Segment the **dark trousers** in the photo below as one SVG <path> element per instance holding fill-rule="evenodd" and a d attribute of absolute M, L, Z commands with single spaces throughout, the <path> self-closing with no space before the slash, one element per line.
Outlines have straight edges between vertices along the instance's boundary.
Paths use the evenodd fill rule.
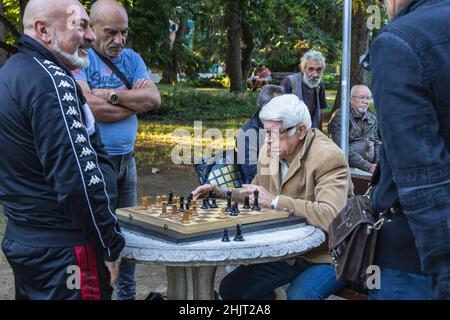
<path fill-rule="evenodd" d="M 25 245 L 5 237 L 1 246 L 7 259 L 13 270 L 15 280 L 16 300 L 106 300 L 111 299 L 112 289 L 109 285 L 110 277 L 101 254 L 90 244 L 71 247 L 60 247 L 52 248 L 34 247 L 30 245 Z"/>

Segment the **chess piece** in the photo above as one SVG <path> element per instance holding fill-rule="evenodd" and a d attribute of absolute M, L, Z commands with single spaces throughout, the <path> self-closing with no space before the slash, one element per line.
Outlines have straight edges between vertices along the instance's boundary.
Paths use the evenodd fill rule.
<path fill-rule="evenodd" d="M 162 202 L 162 211 L 159 217 L 163 218 L 167 218 L 169 216 L 167 212 L 167 202 Z"/>
<path fill-rule="evenodd" d="M 168 194 L 168 205 L 172 205 L 173 201 L 173 195 L 174 195 L 172 191 L 171 190 Z"/>
<path fill-rule="evenodd" d="M 228 233 L 228 229 L 226 228 L 224 228 L 224 232 L 223 237 L 221 241 L 224 242 L 230 242 L 230 239 Z"/>
<path fill-rule="evenodd" d="M 209 207 L 206 197 L 205 199 L 204 197 L 203 202 L 201 208 L 202 209 L 208 209 Z"/>
<path fill-rule="evenodd" d="M 161 197 L 161 201 L 164 202 L 166 202 L 166 204 L 168 200 L 168 196 L 166 195 L 162 195 Z"/>
<path fill-rule="evenodd" d="M 233 206 L 233 211 L 237 214 L 241 213 L 240 212 L 239 208 L 238 207 L 238 202 L 235 202 Z"/>
<path fill-rule="evenodd" d="M 161 196 L 157 196 L 156 199 L 156 205 L 159 206 L 161 205 Z"/>
<path fill-rule="evenodd" d="M 179 199 L 179 212 L 183 212 L 185 211 L 184 204 L 184 196 L 180 196 Z"/>
<path fill-rule="evenodd" d="M 174 219 L 178 217 L 179 215 L 178 208 L 177 204 L 172 204 L 172 212 L 169 218 Z"/>
<path fill-rule="evenodd" d="M 142 197 L 141 200 L 141 208 L 145 210 L 147 210 L 150 206 L 151 205 L 150 201 L 150 197 Z"/>
<path fill-rule="evenodd" d="M 227 206 L 225 210 L 226 212 L 230 212 L 231 214 L 232 210 L 232 193 L 229 189 L 226 193 L 227 197 Z"/>
<path fill-rule="evenodd" d="M 234 239 L 234 241 L 244 241 L 244 236 L 243 238 L 241 226 L 242 225 L 238 224 L 236 226 L 236 233 Z"/>
<path fill-rule="evenodd" d="M 182 221 L 183 224 L 189 224 L 190 222 L 190 209 L 189 211 L 188 209 L 184 211 Z"/>
<path fill-rule="evenodd" d="M 189 205 L 190 207 L 191 205 L 191 204 L 193 197 L 193 193 L 190 193 L 188 197 L 187 202 Z"/>
<path fill-rule="evenodd" d="M 195 217 L 199 216 L 197 209 L 197 205 L 193 203 L 192 205 L 192 209 L 191 213 L 193 217 Z"/>
<path fill-rule="evenodd" d="M 210 203 L 210 208 L 214 209 L 218 208 L 218 206 L 216 202 L 216 194 L 214 192 L 210 191 L 211 201 L 212 199 L 211 205 Z"/>
<path fill-rule="evenodd" d="M 261 211 L 261 208 L 259 206 L 258 199 L 259 195 L 259 191 L 257 190 L 255 190 L 254 193 L 254 205 L 253 203 L 252 211 Z"/>
<path fill-rule="evenodd" d="M 216 217 L 219 219 L 227 219 L 228 217 L 227 213 L 225 212 L 225 208 L 221 208 L 220 211 L 219 215 Z"/>
<path fill-rule="evenodd" d="M 244 202 L 243 209 L 250 209 L 250 205 L 249 196 L 245 196 L 244 198 Z"/>

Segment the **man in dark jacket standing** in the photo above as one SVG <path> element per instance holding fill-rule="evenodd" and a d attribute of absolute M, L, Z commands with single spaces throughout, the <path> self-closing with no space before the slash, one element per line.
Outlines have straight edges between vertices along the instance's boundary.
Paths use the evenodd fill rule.
<path fill-rule="evenodd" d="M 87 49 L 95 39 L 86 11 L 77 0 L 30 0 L 24 12 L 24 35 L 20 40 L 20 52 L 12 57 L 0 71 L 0 93 L 2 100 L 0 111 L 0 199 L 8 220 L 2 248 L 14 272 L 17 299 L 107 299 L 111 297 L 112 285 L 116 278 L 121 251 L 125 243 L 112 207 L 116 193 L 111 182 L 114 177 L 113 167 L 106 158 L 95 131 L 95 122 L 78 85 L 72 76 L 70 70 L 88 67 Z"/>
<path fill-rule="evenodd" d="M 321 110 L 327 108 L 325 88 L 322 80 L 322 76 L 326 66 L 324 55 L 318 51 L 310 50 L 303 55 L 300 61 L 300 72 L 288 76 L 283 79 L 280 85 L 284 88 L 286 94 L 294 94 L 306 104 L 310 113 L 312 122 L 312 128 L 318 128 L 322 130 L 321 116 L 322 112 Z"/>
<path fill-rule="evenodd" d="M 383 143 L 380 152 L 381 178 L 371 197 L 376 210 L 387 210 L 398 198 L 401 208 L 396 211 L 390 222 L 386 221 L 380 231 L 375 263 L 381 268 L 381 288 L 370 292 L 370 299 L 450 299 L 450 68 L 450 0 L 385 0 L 391 22 L 380 34 L 371 47 L 371 69 L 373 73 L 373 88 L 380 136 Z"/>

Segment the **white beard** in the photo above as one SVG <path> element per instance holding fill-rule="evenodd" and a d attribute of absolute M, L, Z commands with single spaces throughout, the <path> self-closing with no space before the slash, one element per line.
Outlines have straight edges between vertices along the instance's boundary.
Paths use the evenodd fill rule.
<path fill-rule="evenodd" d="M 63 51 L 59 45 L 58 41 L 55 41 L 53 46 L 53 50 L 70 62 L 70 63 L 78 69 L 85 69 L 89 67 L 90 63 L 89 57 L 88 56 L 84 57 L 80 57 L 78 51 L 79 53 L 79 48 L 83 43 L 84 42 L 80 42 L 77 47 L 74 53 L 71 54 L 64 51 Z"/>
<path fill-rule="evenodd" d="M 303 81 L 308 87 L 312 89 L 320 85 L 320 84 L 322 80 L 322 78 L 318 78 L 320 79 L 316 82 L 318 83 L 312 84 L 309 79 L 305 74 L 303 77 Z"/>

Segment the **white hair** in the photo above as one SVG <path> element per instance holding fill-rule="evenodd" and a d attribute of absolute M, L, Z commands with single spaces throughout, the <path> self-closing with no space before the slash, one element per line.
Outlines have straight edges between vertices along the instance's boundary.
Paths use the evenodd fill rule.
<path fill-rule="evenodd" d="M 308 109 L 304 102 L 299 99 L 296 95 L 292 94 L 286 94 L 272 98 L 260 112 L 259 116 L 260 120 L 265 121 L 283 121 L 283 129 L 289 128 L 300 124 L 304 124 L 308 129 L 311 127 L 311 117 Z"/>
<path fill-rule="evenodd" d="M 323 71 L 325 71 L 326 65 L 325 58 L 322 54 L 322 53 L 318 51 L 310 50 L 311 51 L 307 51 L 303 56 L 300 61 L 300 68 L 303 73 L 305 72 L 306 64 L 308 60 L 315 60 L 320 62 L 322 66 Z"/>

